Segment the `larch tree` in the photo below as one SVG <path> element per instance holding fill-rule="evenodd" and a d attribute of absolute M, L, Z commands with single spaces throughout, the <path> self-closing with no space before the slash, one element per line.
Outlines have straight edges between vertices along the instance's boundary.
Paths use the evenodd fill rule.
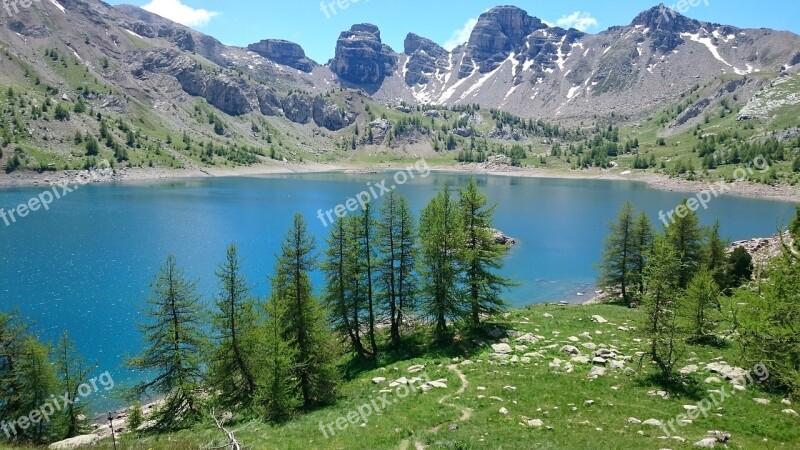
<path fill-rule="evenodd" d="M 289 305 L 274 295 L 266 302 L 265 309 L 267 319 L 260 335 L 260 347 L 264 350 L 261 354 L 258 388 L 256 396 L 257 401 L 266 419 L 272 422 L 283 422 L 291 418 L 295 412 L 302 404 L 298 382 L 295 376 L 297 368 L 298 355 L 293 337 L 286 333 L 285 325 L 281 322 L 288 314 L 280 309 Z M 283 284 L 282 280 L 277 284 Z"/>
<path fill-rule="evenodd" d="M 686 288 L 691 280 L 701 267 L 703 256 L 703 231 L 699 224 L 698 215 L 688 207 L 688 201 L 684 201 L 677 209 L 674 222 L 666 230 L 666 237 L 677 253 L 681 264 L 678 268 L 679 280 L 678 286 L 682 289 Z"/>
<path fill-rule="evenodd" d="M 432 317 L 435 323 L 435 334 L 437 341 L 442 342 L 447 338 L 448 330 L 447 326 L 448 320 L 461 318 L 469 308 L 464 304 L 462 292 L 463 288 L 463 251 L 465 240 L 463 223 L 457 201 L 453 197 L 451 187 L 447 184 L 422 211 L 420 221 L 420 230 L 424 230 L 421 240 L 421 272 L 425 297 L 421 305 L 425 313 Z"/>
<path fill-rule="evenodd" d="M 24 337 L 21 343 L 19 359 L 15 372 L 19 389 L 18 396 L 20 411 L 20 415 L 27 415 L 32 411 L 37 410 L 47 402 L 51 401 L 51 395 L 56 394 L 58 386 L 56 374 L 49 358 L 50 354 L 50 348 L 30 335 Z M 52 434 L 52 424 L 42 420 L 37 423 L 32 424 L 25 430 L 17 427 L 19 437 L 26 438 L 35 443 L 40 443 L 48 441 Z"/>
<path fill-rule="evenodd" d="M 493 219 L 496 205 L 489 206 L 487 197 L 478 187 L 475 178 L 470 178 L 467 185 L 459 191 L 461 222 L 464 228 L 465 246 L 463 253 L 463 262 L 465 269 L 465 283 L 469 298 L 470 320 L 472 326 L 478 328 L 481 322 L 481 315 L 491 315 L 502 311 L 506 305 L 500 297 L 500 293 L 514 284 L 497 273 L 503 266 L 503 261 L 508 251 L 508 247 L 496 242 L 493 235 Z"/>
<path fill-rule="evenodd" d="M 714 274 L 706 267 L 696 274 L 687 288 L 682 306 L 686 312 L 689 326 L 689 337 L 691 341 L 701 343 L 706 342 L 713 338 L 713 334 L 721 318 L 720 304 L 719 299 L 721 291 L 714 279 Z"/>
<path fill-rule="evenodd" d="M 373 264 L 375 259 L 374 236 L 374 220 L 372 210 L 372 202 L 364 203 L 362 215 L 359 217 L 361 250 L 359 259 L 362 263 L 361 269 L 363 274 L 366 291 L 368 337 L 371 353 L 373 358 L 377 358 L 378 352 L 376 333 L 376 319 L 375 296 L 373 280 Z"/>
<path fill-rule="evenodd" d="M 77 352 L 75 344 L 70 338 L 66 330 L 60 337 L 55 349 L 55 369 L 58 380 L 59 391 L 66 395 L 70 402 L 62 410 L 55 420 L 59 441 L 84 434 L 90 430 L 89 415 L 88 411 L 89 405 L 88 400 L 79 398 L 79 389 L 82 384 L 87 382 L 91 373 L 96 367 L 86 365 L 81 355 Z"/>
<path fill-rule="evenodd" d="M 703 265 L 705 269 L 709 271 L 714 281 L 720 289 L 725 290 L 728 286 L 726 278 L 727 250 L 729 243 L 720 237 L 720 224 L 718 220 L 713 226 L 708 229 L 708 236 L 703 255 Z"/>
<path fill-rule="evenodd" d="M 326 281 L 323 297 L 324 304 L 331 315 L 331 321 L 336 331 L 348 341 L 350 348 L 362 360 L 368 359 L 369 355 L 361 339 L 360 303 L 358 259 L 358 246 L 352 231 L 351 222 L 347 218 L 335 222 L 332 226 L 321 266 Z M 359 228 L 356 223 L 356 232 Z"/>
<path fill-rule="evenodd" d="M 153 373 L 152 379 L 135 385 L 132 392 L 135 396 L 140 397 L 148 393 L 165 396 L 164 405 L 155 413 L 156 427 L 169 429 L 191 423 L 200 417 L 200 403 L 199 390 L 203 377 L 201 351 L 204 347 L 204 312 L 194 283 L 187 280 L 173 255 L 169 255 L 150 287 L 152 293 L 147 299 L 147 307 L 144 313 L 148 320 L 138 326 L 146 342 L 141 354 L 127 361 L 129 367 Z"/>
<path fill-rule="evenodd" d="M 212 326 L 217 342 L 211 357 L 210 377 L 211 383 L 220 394 L 221 403 L 227 407 L 241 406 L 247 408 L 251 405 L 256 389 L 255 365 L 254 361 L 257 350 L 255 336 L 258 320 L 255 308 L 255 302 L 250 295 L 250 290 L 242 271 L 241 263 L 236 246 L 231 244 L 226 251 L 226 259 L 216 272 L 219 283 L 219 290 L 215 303 L 216 309 L 212 318 Z"/>
<path fill-rule="evenodd" d="M 629 288 L 635 281 L 636 253 L 634 249 L 636 245 L 634 231 L 636 227 L 633 205 L 628 201 L 623 206 L 619 214 L 617 223 L 610 225 L 610 234 L 606 240 L 603 255 L 603 262 L 601 266 L 601 285 L 613 288 L 619 288 L 624 302 L 631 303 Z"/>
<path fill-rule="evenodd" d="M 681 290 L 679 286 L 679 278 L 680 258 L 672 245 L 666 238 L 659 236 L 655 241 L 645 273 L 644 322 L 640 328 L 646 338 L 649 348 L 647 355 L 658 367 L 661 371 L 662 378 L 666 381 L 673 379 L 675 367 L 682 358 L 684 353 L 683 336 L 677 302 L 681 295 Z"/>
<path fill-rule="evenodd" d="M 645 289 L 644 280 L 644 275 L 648 260 L 648 256 L 653 244 L 655 237 L 655 232 L 651 222 L 645 213 L 641 213 L 637 219 L 633 231 L 633 249 L 632 260 L 633 260 L 631 281 L 637 288 L 637 299 L 641 299 L 644 294 Z"/>
<path fill-rule="evenodd" d="M 325 313 L 320 303 L 314 298 L 310 274 L 316 268 L 315 257 L 315 238 L 308 233 L 306 221 L 298 213 L 294 218 L 292 227 L 281 246 L 281 253 L 278 257 L 274 275 L 271 280 L 274 316 L 282 327 L 282 337 L 285 342 L 291 342 L 296 351 L 292 365 L 292 376 L 297 380 L 303 407 L 307 408 L 332 402 L 335 398 L 339 377 L 336 365 L 337 351 L 336 339 L 328 326 Z"/>
<path fill-rule="evenodd" d="M 376 244 L 380 255 L 376 267 L 381 286 L 379 295 L 385 311 L 389 318 L 391 343 L 395 349 L 401 346 L 401 330 L 405 312 L 414 308 L 416 280 L 414 269 L 416 263 L 417 251 L 415 220 L 405 197 L 392 191 L 383 200 L 380 211 L 380 218 L 377 223 Z"/>

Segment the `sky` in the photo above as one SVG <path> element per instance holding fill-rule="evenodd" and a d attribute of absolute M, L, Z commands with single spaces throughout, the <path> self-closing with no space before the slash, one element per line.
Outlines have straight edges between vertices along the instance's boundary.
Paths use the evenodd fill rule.
<path fill-rule="evenodd" d="M 381 29 L 383 42 L 391 46 L 395 51 L 402 52 L 404 38 L 410 31 L 426 37 L 450 49 L 468 40 L 469 34 L 480 15 L 491 7 L 503 4 L 513 4 L 548 23 L 565 27 L 574 27 L 589 33 L 596 33 L 616 25 L 627 25 L 640 12 L 657 5 L 660 0 L 620 0 L 616 1 L 568 0 L 555 1 L 533 0 L 337 0 L 288 0 L 110 0 L 111 4 L 133 4 L 212 36 L 229 45 L 243 46 L 269 38 L 284 39 L 300 43 L 309 57 L 320 63 L 326 63 L 334 54 L 336 41 L 340 33 L 356 23 L 373 23 Z M 681 0 L 664 0 L 665 4 L 694 19 L 747 28 L 768 28 L 791 31 L 800 34 L 800 0 Z"/>

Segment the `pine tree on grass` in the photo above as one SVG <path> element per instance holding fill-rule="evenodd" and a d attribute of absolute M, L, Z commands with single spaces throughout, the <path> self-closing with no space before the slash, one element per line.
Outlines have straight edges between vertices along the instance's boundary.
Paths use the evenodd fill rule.
<path fill-rule="evenodd" d="M 156 428 L 167 429 L 190 424 L 200 417 L 200 400 L 198 392 L 202 378 L 200 354 L 203 344 L 203 310 L 194 283 L 187 281 L 174 256 L 170 254 L 151 285 L 152 295 L 147 298 L 147 308 L 144 314 L 150 319 L 139 326 L 145 338 L 145 345 L 140 355 L 129 360 L 128 367 L 153 373 L 153 378 L 134 387 L 132 393 L 138 398 L 148 393 L 166 397 L 163 406 L 155 413 Z"/>
<path fill-rule="evenodd" d="M 683 357 L 685 349 L 683 343 L 684 336 L 680 325 L 677 300 L 680 296 L 679 281 L 679 270 L 680 264 L 678 254 L 667 239 L 657 236 L 650 257 L 650 261 L 645 272 L 645 293 L 643 301 L 644 311 L 644 323 L 640 328 L 646 338 L 649 348 L 647 356 L 659 367 L 663 381 L 672 381 L 675 374 L 675 367 Z"/>
<path fill-rule="evenodd" d="M 462 293 L 463 287 L 463 251 L 465 240 L 463 223 L 458 205 L 452 195 L 450 186 L 446 184 L 443 189 L 422 211 L 420 221 L 420 229 L 425 231 L 422 237 L 421 250 L 422 254 L 421 269 L 425 298 L 422 305 L 424 312 L 433 318 L 435 323 L 435 337 L 440 343 L 445 341 L 448 336 L 447 321 L 462 318 L 469 309 L 469 305 L 465 304 Z"/>
<path fill-rule="evenodd" d="M 310 274 L 316 267 L 315 260 L 315 239 L 308 233 L 306 221 L 298 213 L 294 218 L 292 227 L 281 247 L 281 254 L 277 259 L 274 275 L 271 280 L 275 316 L 282 327 L 282 338 L 284 342 L 291 342 L 296 353 L 292 362 L 292 375 L 297 380 L 303 407 L 308 408 L 329 403 L 335 399 L 339 377 L 336 365 L 337 351 L 336 338 L 327 326 L 326 315 L 321 305 L 313 295 Z"/>
<path fill-rule="evenodd" d="M 493 235 L 493 218 L 496 206 L 488 206 L 488 200 L 485 194 L 480 191 L 474 178 L 470 178 L 467 186 L 460 190 L 461 221 L 464 227 L 466 247 L 463 253 L 464 265 L 466 269 L 466 287 L 468 292 L 470 305 L 470 322 L 473 327 L 480 327 L 481 315 L 492 315 L 504 310 L 507 305 L 500 299 L 500 293 L 514 284 L 497 273 L 503 266 L 503 261 L 509 248 L 496 242 Z"/>
<path fill-rule="evenodd" d="M 213 328 L 219 341 L 213 353 L 210 377 L 212 384 L 220 394 L 220 398 L 224 406 L 233 407 L 237 406 L 248 408 L 256 391 L 255 368 L 254 359 L 257 352 L 255 337 L 257 322 L 254 301 L 250 296 L 249 288 L 241 272 L 241 265 L 235 244 L 227 249 L 226 260 L 216 273 L 220 287 L 216 302 L 216 310 L 212 320 Z"/>
<path fill-rule="evenodd" d="M 96 368 L 85 365 L 83 359 L 78 353 L 73 342 L 65 331 L 58 341 L 55 351 L 55 368 L 59 382 L 59 391 L 67 395 L 70 401 L 55 419 L 59 441 L 84 434 L 90 430 L 90 424 L 88 420 L 89 412 L 88 413 L 89 404 L 87 399 L 79 398 L 79 389 L 82 384 L 88 382 L 90 373 Z"/>

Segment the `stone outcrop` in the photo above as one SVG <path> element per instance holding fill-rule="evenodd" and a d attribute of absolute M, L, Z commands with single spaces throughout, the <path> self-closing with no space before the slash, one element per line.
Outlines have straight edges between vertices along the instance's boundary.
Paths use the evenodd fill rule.
<path fill-rule="evenodd" d="M 694 20 L 688 18 L 668 8 L 663 4 L 640 13 L 634 20 L 631 25 L 635 27 L 642 27 L 648 30 L 647 34 L 652 40 L 652 49 L 663 53 L 669 53 L 685 42 L 679 33 L 690 32 L 700 27 L 700 23 Z"/>
<path fill-rule="evenodd" d="M 331 63 L 331 70 L 339 76 L 343 81 L 361 85 L 380 85 L 387 76 L 391 75 L 397 63 L 397 56 L 390 47 L 382 43 L 379 29 L 375 26 L 370 24 L 360 24 L 352 26 L 350 30 L 342 33 L 337 42 L 335 56 Z"/>
<path fill-rule="evenodd" d="M 421 83 L 428 83 L 431 77 L 437 70 L 448 53 L 445 49 L 429 39 L 411 33 L 407 35 L 404 44 L 404 52 L 409 58 L 406 67 L 405 81 L 407 85 L 412 86 Z"/>
<path fill-rule="evenodd" d="M 48 449 L 53 450 L 66 450 L 82 448 L 88 446 L 94 446 L 98 444 L 100 439 L 97 435 L 93 434 L 84 435 L 53 443 L 48 446 Z"/>
<path fill-rule="evenodd" d="M 247 48 L 263 57 L 280 64 L 284 65 L 309 73 L 313 70 L 315 64 L 311 59 L 307 58 L 305 53 L 300 45 L 289 41 L 273 39 L 267 39 L 254 44 L 250 44 Z"/>
<path fill-rule="evenodd" d="M 316 96 L 313 102 L 313 118 L 315 123 L 319 126 L 327 129 L 333 131 L 339 130 L 353 123 L 355 119 L 355 115 L 351 113 L 349 114 L 342 108 L 335 103 L 326 99 L 321 96 Z"/>
<path fill-rule="evenodd" d="M 529 16 L 524 10 L 514 6 L 500 6 L 492 9 L 481 15 L 470 37 L 467 47 L 467 57 L 464 61 L 474 61 L 482 74 L 493 70 L 515 50 L 523 45 L 527 37 L 537 30 L 549 28 L 542 21 L 537 18 Z M 470 64 L 465 62 L 459 75 L 462 78 L 468 76 L 475 68 Z"/>

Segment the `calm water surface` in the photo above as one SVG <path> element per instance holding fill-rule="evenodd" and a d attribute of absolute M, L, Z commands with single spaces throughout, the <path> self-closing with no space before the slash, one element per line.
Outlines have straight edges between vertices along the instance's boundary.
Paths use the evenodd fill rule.
<path fill-rule="evenodd" d="M 196 280 L 205 302 L 211 302 L 217 286 L 213 273 L 224 257 L 226 245 L 237 242 L 254 294 L 265 298 L 276 253 L 296 211 L 305 215 L 321 249 L 328 231 L 317 218 L 317 209 L 328 210 L 389 175 L 308 174 L 251 178 L 212 178 L 138 184 L 88 185 L 54 203 L 49 211 L 38 210 L 8 227 L 0 220 L 0 310 L 17 309 L 36 324 L 35 329 L 45 340 L 54 340 L 67 329 L 87 359 L 112 374 L 119 385 L 135 376 L 119 366 L 127 354 L 136 354 L 142 344 L 136 325 L 151 279 L 168 253 L 173 253 L 191 278 Z M 497 203 L 496 226 L 519 242 L 510 254 L 504 272 L 521 284 L 505 295 L 514 306 L 561 300 L 578 301 L 593 295 L 596 269 L 609 222 L 614 220 L 622 204 L 629 199 L 656 223 L 658 210 L 672 210 L 687 194 L 658 191 L 637 183 L 590 180 L 543 179 L 481 176 L 477 180 L 492 202 Z M 793 203 L 731 197 L 715 198 L 707 211 L 699 212 L 704 225 L 720 219 L 724 236 L 735 240 L 771 235 L 793 215 Z M 459 187 L 467 181 L 466 175 L 433 173 L 429 177 L 416 179 L 398 188 L 417 213 L 447 181 Z M 44 187 L 0 189 L 0 207 L 8 210 L 40 193 Z"/>

